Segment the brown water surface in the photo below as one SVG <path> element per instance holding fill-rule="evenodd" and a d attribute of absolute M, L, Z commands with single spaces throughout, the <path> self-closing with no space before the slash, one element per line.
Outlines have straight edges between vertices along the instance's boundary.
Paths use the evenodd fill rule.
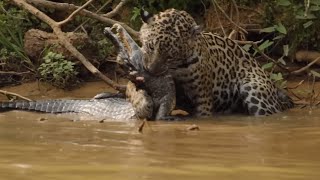
<path fill-rule="evenodd" d="M 44 116 L 49 120 L 39 121 L 44 115 L 30 112 L 15 111 L 0 113 L 0 179 L 30 179 L 34 180 L 53 179 L 83 180 L 88 179 L 109 179 L 116 180 L 131 179 L 135 180 L 146 179 L 234 179 L 242 180 L 255 179 L 320 179 L 320 109 L 308 110 L 310 109 L 294 109 L 286 112 L 267 117 L 253 117 L 238 115 L 219 116 L 206 120 L 195 119 L 181 122 L 150 122 L 142 134 L 137 131 L 140 122 L 111 122 L 99 123 L 95 121 L 80 121 L 74 122 L 59 116 L 52 115 Z M 184 130 L 193 123 L 199 126 L 200 131 L 190 131 Z"/>

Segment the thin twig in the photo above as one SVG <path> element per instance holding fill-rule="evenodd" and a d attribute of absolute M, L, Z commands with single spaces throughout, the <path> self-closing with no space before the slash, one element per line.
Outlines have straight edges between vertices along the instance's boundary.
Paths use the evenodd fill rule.
<path fill-rule="evenodd" d="M 287 90 L 295 97 L 299 100 L 300 100 L 304 99 L 300 97 L 299 96 L 289 89 Z"/>
<path fill-rule="evenodd" d="M 143 130 L 146 123 L 146 119 L 142 120 L 142 123 L 139 125 L 138 130 L 139 133 L 143 133 Z"/>
<path fill-rule="evenodd" d="M 233 22 L 232 18 L 231 20 L 230 18 L 225 12 L 219 5 L 216 1 L 217 0 L 212 0 L 213 2 L 218 8 L 230 23 L 231 23 L 240 30 L 247 34 L 249 33 L 244 29 L 234 22 Z"/>
<path fill-rule="evenodd" d="M 295 89 L 302 85 L 305 80 L 301 80 L 298 84 L 292 87 L 287 87 L 287 89 Z"/>
<path fill-rule="evenodd" d="M 238 7 L 235 1 L 236 0 L 232 0 L 232 3 L 236 11 L 236 22 L 234 22 L 238 25 L 239 25 L 240 22 L 239 17 L 239 12 Z M 236 28 L 236 32 L 238 32 L 238 28 Z M 241 26 L 236 26 L 236 27 L 240 27 Z"/>
<path fill-rule="evenodd" d="M 236 30 L 232 30 L 228 37 L 230 39 L 236 40 L 236 37 L 233 36 L 238 32 Z"/>
<path fill-rule="evenodd" d="M 260 12 L 256 10 L 256 9 L 243 6 L 238 6 L 239 10 L 240 9 L 246 10 L 254 12 L 260 16 L 265 16 Z"/>
<path fill-rule="evenodd" d="M 91 19 L 87 19 L 82 23 L 76 28 L 75 28 L 74 32 L 75 32 L 80 28 L 84 30 L 83 26 Z M 108 1 L 99 8 L 95 13 L 98 13 L 106 7 L 104 6 L 106 6 L 113 0 L 110 0 Z"/>
<path fill-rule="evenodd" d="M 258 46 L 256 45 L 258 44 L 253 44 L 255 43 L 252 44 L 255 49 L 265 58 L 270 61 L 271 61 L 276 65 L 282 69 L 287 70 L 285 71 L 289 71 L 287 67 L 285 67 L 278 62 L 273 59 L 260 50 Z"/>
<path fill-rule="evenodd" d="M 2 94 L 6 96 L 9 96 L 7 95 L 11 96 L 15 96 L 21 99 L 28 101 L 32 101 L 32 100 L 28 98 L 23 96 L 16 93 L 6 91 L 2 90 L 0 90 L 0 94 Z"/>
<path fill-rule="evenodd" d="M 204 14 L 206 14 L 207 8 L 206 10 L 206 6 L 203 1 L 204 0 L 201 0 L 201 3 L 204 9 L 203 15 Z"/>
<path fill-rule="evenodd" d="M 315 76 L 313 76 L 312 85 L 312 87 L 310 97 L 310 102 L 309 100 L 310 104 L 309 105 L 310 109 L 312 109 L 312 107 L 314 99 L 315 89 L 314 91 L 315 83 L 315 78 L 316 80 Z"/>
<path fill-rule="evenodd" d="M 312 65 L 316 63 L 320 60 L 320 56 L 314 60 L 304 67 L 297 70 L 291 72 L 291 74 L 297 75 L 309 69 Z"/>
<path fill-rule="evenodd" d="M 104 17 L 108 17 L 109 18 L 113 17 L 117 14 L 118 14 L 120 9 L 129 1 L 127 0 L 121 0 L 121 2 L 111 11 L 103 15 Z"/>
<path fill-rule="evenodd" d="M 241 45 L 249 44 L 253 45 L 251 44 L 256 44 L 256 45 L 262 42 L 264 40 L 254 41 L 248 41 L 234 40 L 236 42 Z"/>
<path fill-rule="evenodd" d="M 85 8 L 87 6 L 92 2 L 94 1 L 92 0 L 88 0 L 85 4 L 80 7 L 73 12 L 72 11 L 71 15 L 62 21 L 58 22 L 57 23 L 58 26 L 61 26 L 66 23 L 73 19 L 75 15 Z"/>
<path fill-rule="evenodd" d="M 220 28 L 222 31 L 224 36 L 226 36 L 226 33 L 221 22 L 219 14 L 216 8 L 216 6 L 213 6 L 216 14 L 217 16 L 218 21 Z"/>

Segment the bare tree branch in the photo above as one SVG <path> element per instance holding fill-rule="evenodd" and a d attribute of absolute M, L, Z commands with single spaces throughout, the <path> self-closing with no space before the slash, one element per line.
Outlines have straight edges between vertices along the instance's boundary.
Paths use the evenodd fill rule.
<path fill-rule="evenodd" d="M 73 19 L 75 15 L 85 8 L 87 6 L 92 2 L 94 1 L 92 0 L 88 0 L 86 3 L 79 8 L 77 9 L 72 13 L 70 14 L 72 15 L 68 15 L 70 16 L 65 19 L 65 20 L 58 22 L 58 26 L 61 26 L 66 23 Z"/>
<path fill-rule="evenodd" d="M 137 39 L 139 36 L 139 32 L 136 31 L 124 23 L 120 22 L 114 20 L 92 12 L 84 9 L 79 12 L 80 15 L 85 16 L 90 18 L 95 19 L 104 23 L 110 26 L 111 26 L 116 23 L 117 23 L 124 27 L 128 32 L 131 35 L 135 38 Z M 27 2 L 32 4 L 36 6 L 50 8 L 58 10 L 69 11 L 74 11 L 80 7 L 72 4 L 64 3 L 58 3 L 45 0 L 26 0 Z"/>
<path fill-rule="evenodd" d="M 86 32 L 83 27 L 85 23 L 86 24 L 90 19 L 88 19 L 86 20 L 80 24 L 77 28 L 75 28 L 74 32 L 75 32 L 80 28 L 81 28 L 85 31 L 83 32 Z M 109 0 L 99 8 L 95 13 L 98 13 L 108 5 L 112 0 Z"/>
<path fill-rule="evenodd" d="M 121 0 L 121 2 L 111 11 L 106 14 L 103 15 L 104 17 L 111 18 L 115 16 L 117 13 L 118 15 L 119 10 L 129 1 L 127 0 Z"/>
<path fill-rule="evenodd" d="M 103 80 L 115 89 L 120 90 L 124 90 L 125 86 L 120 85 L 116 83 L 104 75 L 94 66 L 71 44 L 69 40 L 66 36 L 62 31 L 58 23 L 39 10 L 33 6 L 29 4 L 24 0 L 13 0 L 18 6 L 26 10 L 34 15 L 46 23 L 52 28 L 54 33 L 56 34 L 61 45 L 63 46 L 86 67 L 89 71 Z M 27 0 L 30 1 L 32 0 Z M 80 11 L 81 12 L 84 10 Z"/>

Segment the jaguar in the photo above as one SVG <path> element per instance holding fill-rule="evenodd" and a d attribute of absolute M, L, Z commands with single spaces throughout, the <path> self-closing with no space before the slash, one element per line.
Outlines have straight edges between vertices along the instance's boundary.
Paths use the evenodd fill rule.
<path fill-rule="evenodd" d="M 149 58 L 145 58 L 144 67 L 150 74 L 159 75 L 166 73 L 172 75 L 176 85 L 180 86 L 187 99 L 192 103 L 193 109 L 192 114 L 199 117 L 206 117 L 211 116 L 215 113 L 238 112 L 245 112 L 251 115 L 264 116 L 280 112 L 293 107 L 294 103 L 284 90 L 278 88 L 270 78 L 269 73 L 265 71 L 253 57 L 238 44 L 234 40 L 211 33 L 202 31 L 191 15 L 184 11 L 173 9 L 169 9 L 157 14 L 152 14 L 146 11 L 141 11 L 141 15 L 143 22 L 140 32 L 140 40 L 142 44 L 142 51 Z"/>

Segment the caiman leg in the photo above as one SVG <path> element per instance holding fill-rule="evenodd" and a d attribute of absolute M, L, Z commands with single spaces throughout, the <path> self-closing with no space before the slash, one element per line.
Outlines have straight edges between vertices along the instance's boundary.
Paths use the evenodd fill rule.
<path fill-rule="evenodd" d="M 170 120 L 179 119 L 175 116 L 170 116 L 171 111 L 175 108 L 175 85 L 173 79 L 170 74 L 165 74 L 158 76 L 151 76 L 148 72 L 144 70 L 144 58 L 146 58 L 143 53 L 141 49 L 122 26 L 116 23 L 112 28 L 112 29 L 116 30 L 117 34 L 118 40 L 113 40 L 113 42 L 122 43 L 116 46 L 121 50 L 125 49 L 126 52 L 119 54 L 128 54 L 124 56 L 130 58 L 124 59 L 123 62 L 128 62 L 128 66 L 133 66 L 131 70 L 133 70 L 137 73 L 132 74 L 131 80 L 133 80 L 137 85 L 141 85 L 141 82 L 137 82 L 135 78 L 140 77 L 144 78 L 143 86 L 142 88 L 144 89 L 150 94 L 153 101 L 154 112 L 153 116 L 156 120 L 160 119 L 165 120 Z M 106 28 L 104 33 L 112 33 L 110 28 Z M 129 94 L 129 101 L 134 102 L 135 98 L 133 100 Z M 108 37 L 116 38 L 114 36 L 108 35 Z M 135 103 L 132 104 L 135 107 Z M 142 111 L 140 107 L 140 109 L 139 111 Z M 139 107 L 136 107 L 138 109 Z"/>
<path fill-rule="evenodd" d="M 137 90 L 135 84 L 130 81 L 129 81 L 127 85 L 126 92 L 127 100 L 131 103 L 132 103 L 133 108 L 135 109 L 136 115 L 139 119 L 146 118 L 151 119 L 153 115 L 154 105 L 152 98 L 148 95 L 146 91 L 141 89 Z"/>
<path fill-rule="evenodd" d="M 145 75 L 150 82 L 146 82 L 147 87 L 152 95 L 154 103 L 158 105 L 158 110 L 156 110 L 155 119 L 168 120 L 179 120 L 178 116 L 171 116 L 170 114 L 175 107 L 175 96 L 176 98 L 175 85 L 173 79 L 171 75 L 167 74 L 160 76 L 155 77 L 150 74 L 144 70 L 143 58 L 147 58 L 143 54 L 141 49 L 122 26 L 118 24 L 114 24 L 113 28 L 116 28 L 117 34 L 120 38 L 120 41 L 131 51 L 129 54 L 130 59 L 130 63 L 137 69 L 144 72 L 144 77 Z M 166 93 L 155 94 L 155 91 L 161 91 Z M 162 90 L 165 89 L 165 91 Z"/>
<path fill-rule="evenodd" d="M 153 114 L 153 101 L 149 94 L 144 90 L 142 89 L 137 90 L 136 86 L 132 82 L 128 82 L 126 90 L 126 97 L 129 102 L 132 103 L 133 108 L 135 109 L 136 115 L 139 118 L 144 118 L 151 119 Z M 124 65 L 129 67 L 131 70 L 130 66 L 134 66 L 129 62 L 132 57 L 128 54 L 128 48 L 125 47 L 116 35 L 115 36 L 109 27 L 108 27 L 104 29 L 104 34 L 114 43 L 116 48 L 118 52 L 118 55 L 117 60 L 119 60 L 123 61 Z"/>

